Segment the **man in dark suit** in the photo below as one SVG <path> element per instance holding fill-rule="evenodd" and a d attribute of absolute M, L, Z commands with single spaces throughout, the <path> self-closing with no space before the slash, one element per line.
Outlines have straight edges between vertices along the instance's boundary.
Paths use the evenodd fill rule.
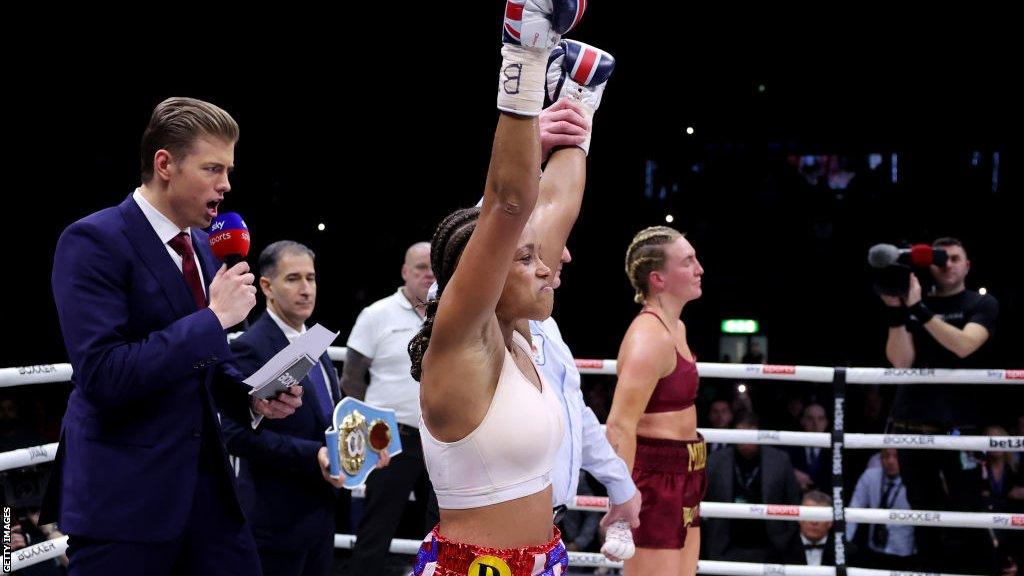
<path fill-rule="evenodd" d="M 330 425 L 334 406 L 340 395 L 337 373 L 326 352 L 302 382 L 305 391 L 303 405 L 289 418 L 268 422 L 256 434 L 247 423 L 223 419 L 228 451 L 242 458 L 240 484 L 247 479 L 253 488 L 253 498 L 244 500 L 258 548 L 264 576 L 326 576 L 332 572 L 337 497 L 342 481 L 329 478 L 324 432 Z M 267 300 L 267 310 L 248 330 L 231 344 L 238 367 L 245 375 L 255 371 L 306 330 L 305 322 L 313 312 L 316 300 L 317 286 L 313 252 L 304 245 L 290 241 L 278 241 L 265 248 L 259 258 L 260 287 Z"/>
<path fill-rule="evenodd" d="M 171 98 L 157 105 L 142 140 L 142 185 L 118 206 L 99 211 L 67 227 L 55 250 L 52 285 L 63 336 L 74 372 L 72 389 L 63 423 L 60 447 L 44 504 L 44 523 L 55 518 L 69 537 L 69 573 L 73 576 L 99 574 L 222 574 L 250 576 L 259 572 L 255 545 L 237 499 L 217 417 L 217 410 L 244 418 L 251 412 L 276 419 L 287 415 L 300 405 L 301 388 L 269 401 L 250 402 L 240 374 L 232 365 L 224 330 L 244 319 L 255 303 L 253 277 L 244 261 L 228 269 L 215 261 L 202 228 L 209 226 L 230 186 L 228 179 L 239 129 L 230 115 L 212 104 L 188 98 Z"/>
<path fill-rule="evenodd" d="M 833 523 L 829 521 L 799 521 L 799 536 L 793 540 L 783 560 L 785 564 L 816 566 L 835 566 L 835 552 L 834 535 L 831 530 Z M 822 491 L 813 490 L 804 494 L 801 506 L 825 506 L 831 510 L 833 499 Z M 847 554 L 850 554 L 849 544 L 847 544 Z"/>
<path fill-rule="evenodd" d="M 708 489 L 704 500 L 710 502 L 730 502 L 756 504 L 799 504 L 800 494 L 789 458 L 784 451 L 754 444 L 739 444 L 709 454 Z M 796 524 L 788 521 L 735 520 L 706 518 L 702 522 L 702 557 L 709 559 L 769 563 L 779 562 L 796 534 Z M 758 417 L 750 412 L 737 416 L 735 429 L 757 430 Z"/>
<path fill-rule="evenodd" d="M 790 457 L 794 470 L 796 479 L 801 491 L 805 492 L 812 489 L 827 491 L 831 490 L 832 471 L 831 466 L 831 450 L 823 448 L 811 447 L 792 446 L 784 448 Z M 829 424 L 825 408 L 817 403 L 811 403 L 804 408 L 800 420 L 803 431 L 819 433 L 825 432 Z"/>

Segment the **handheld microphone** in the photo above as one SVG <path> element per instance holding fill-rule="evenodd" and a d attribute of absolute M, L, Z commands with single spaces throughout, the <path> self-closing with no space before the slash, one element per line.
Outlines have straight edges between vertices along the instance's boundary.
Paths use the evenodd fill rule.
<path fill-rule="evenodd" d="M 247 226 L 239 214 L 232 212 L 228 212 L 216 215 L 209 229 L 209 242 L 212 252 L 230 268 L 245 258 L 248 254 L 250 246 L 250 236 Z"/>

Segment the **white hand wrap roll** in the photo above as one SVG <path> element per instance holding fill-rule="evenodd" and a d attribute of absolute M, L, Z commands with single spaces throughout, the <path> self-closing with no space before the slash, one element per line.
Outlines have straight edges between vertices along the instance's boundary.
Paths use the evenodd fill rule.
<path fill-rule="evenodd" d="M 607 530 L 604 543 L 601 548 L 601 553 L 608 557 L 623 560 L 631 559 L 635 553 L 635 547 L 630 527 L 628 523 L 624 521 L 618 521 L 611 524 Z"/>

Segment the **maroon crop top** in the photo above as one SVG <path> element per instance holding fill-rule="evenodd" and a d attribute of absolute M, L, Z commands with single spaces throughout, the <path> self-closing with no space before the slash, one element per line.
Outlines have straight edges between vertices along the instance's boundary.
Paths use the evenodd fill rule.
<path fill-rule="evenodd" d="M 676 366 L 671 374 L 659 379 L 646 407 L 645 413 L 671 412 L 685 409 L 694 405 L 697 395 L 699 380 L 696 363 L 686 360 L 675 348 L 676 358 Z M 645 311 L 640 312 L 653 315 L 668 329 L 658 315 L 650 311 Z"/>

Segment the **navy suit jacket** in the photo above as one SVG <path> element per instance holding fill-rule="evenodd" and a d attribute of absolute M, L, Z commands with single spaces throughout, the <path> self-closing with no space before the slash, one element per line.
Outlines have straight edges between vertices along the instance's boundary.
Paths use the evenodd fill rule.
<path fill-rule="evenodd" d="M 819 490 L 827 492 L 831 492 L 832 476 L 832 450 L 822 448 L 819 453 L 816 463 L 810 462 L 807 457 L 807 451 L 805 447 L 791 446 L 784 449 L 789 454 L 793 468 L 800 470 L 808 474 L 814 483 L 814 487 Z"/>
<path fill-rule="evenodd" d="M 221 461 L 214 464 L 216 480 L 232 498 L 228 508 L 241 517 L 216 411 L 248 414 L 247 388 L 230 362 L 231 353 L 218 318 L 207 307 L 199 311 L 180 271 L 131 195 L 118 206 L 102 210 L 70 225 L 59 238 L 54 257 L 52 286 L 64 341 L 73 368 L 72 389 L 62 426 L 60 446 L 44 503 L 44 517 L 57 520 L 62 530 L 72 535 L 125 541 L 154 542 L 175 538 L 185 530 L 198 477 L 201 444 L 206 444 L 206 454 Z M 207 233 L 192 229 L 193 243 L 207 287 L 219 265 L 209 250 Z"/>
<path fill-rule="evenodd" d="M 262 546 L 289 549 L 305 549 L 311 539 L 322 539 L 325 535 L 334 533 L 336 499 L 339 492 L 323 479 L 317 460 L 317 452 L 325 443 L 325 431 L 330 425 L 320 406 L 320 397 L 327 393 L 322 386 L 314 385 L 307 376 L 301 383 L 304 387 L 303 404 L 290 416 L 277 420 L 264 420 L 257 433 L 252 430 L 247 417 L 243 422 L 226 418 L 223 423 L 228 452 L 243 459 L 239 481 L 244 486 L 252 486 L 252 494 L 245 494 L 243 500 L 257 543 Z M 237 365 L 244 375 L 254 372 L 288 344 L 288 339 L 269 314 L 264 313 L 245 333 L 231 343 Z M 319 363 L 325 368 L 333 395 L 332 406 L 341 398 L 335 366 L 325 352 Z"/>

